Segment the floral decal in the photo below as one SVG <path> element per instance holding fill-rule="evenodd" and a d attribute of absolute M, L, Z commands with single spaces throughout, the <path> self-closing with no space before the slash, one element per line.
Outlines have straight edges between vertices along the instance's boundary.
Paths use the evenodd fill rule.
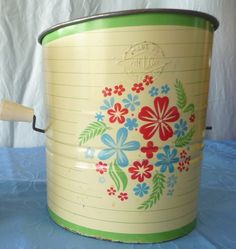
<path fill-rule="evenodd" d="M 159 153 L 157 154 L 157 158 L 158 160 L 156 164 L 155 162 L 155 166 L 160 167 L 160 172 L 164 172 L 168 170 L 170 173 L 174 172 L 174 164 L 178 162 L 179 162 L 179 158 L 175 155 L 177 155 L 177 149 L 175 149 L 171 150 L 169 145 L 167 145 L 163 147 L 164 153 Z"/>
<path fill-rule="evenodd" d="M 126 128 L 131 131 L 136 128 L 138 127 L 137 119 L 136 118 L 130 119 L 132 118 L 127 118 L 125 125 Z"/>
<path fill-rule="evenodd" d="M 108 195 L 112 196 L 110 195 L 115 195 L 116 193 L 116 191 L 114 187 L 111 187 L 108 189 L 107 190 Z"/>
<path fill-rule="evenodd" d="M 145 160 L 141 161 L 143 162 L 136 161 L 132 164 L 134 165 L 128 169 L 128 172 L 131 173 L 131 179 L 138 179 L 139 182 L 143 182 L 145 178 L 151 178 L 152 174 L 151 173 L 154 167 L 152 166 L 154 165 L 149 164 L 149 161 L 145 159 Z"/>
<path fill-rule="evenodd" d="M 127 99 L 123 99 L 122 101 L 125 107 L 130 109 L 130 111 L 134 112 L 136 108 L 140 105 L 140 102 L 137 95 L 128 94 Z"/>
<path fill-rule="evenodd" d="M 167 187 L 173 188 L 176 184 L 177 182 L 177 177 L 174 175 L 172 175 L 168 177 L 167 182 Z"/>
<path fill-rule="evenodd" d="M 169 107 L 169 98 L 167 97 L 156 97 L 154 101 L 154 108 L 147 106 L 142 107 L 142 108 L 138 116 L 140 120 L 141 120 L 147 123 L 140 128 L 140 133 L 143 134 L 143 138 L 147 140 L 152 138 L 155 134 L 157 131 L 159 134 L 159 136 L 161 140 L 165 141 L 171 137 L 173 136 L 173 130 L 171 126 L 169 124 L 178 120 L 180 115 L 176 106 Z"/>
<path fill-rule="evenodd" d="M 84 159 L 93 164 L 98 181 L 106 194 L 107 198 L 114 198 L 124 205 L 134 198 L 137 200 L 137 209 L 152 209 L 164 195 L 169 198 L 175 195 L 175 191 L 179 176 L 191 170 L 191 154 L 190 145 L 196 129 L 195 125 L 197 118 L 194 104 L 188 102 L 187 96 L 185 91 L 184 84 L 179 80 L 170 83 L 162 82 L 158 82 L 154 75 L 146 74 L 141 81 L 116 83 L 105 86 L 100 93 L 101 102 L 91 121 L 79 135 L 79 146 L 83 146 L 84 155 Z"/>
<path fill-rule="evenodd" d="M 184 149 L 182 152 L 181 150 L 179 164 L 177 170 L 178 168 L 179 172 L 185 171 L 189 171 L 190 162 L 191 160 L 191 156 L 189 155 L 188 154 Z"/>
<path fill-rule="evenodd" d="M 149 91 L 149 94 L 153 97 L 157 96 L 159 91 L 160 90 L 156 87 L 152 87 Z"/>
<path fill-rule="evenodd" d="M 150 159 L 151 158 L 153 158 L 154 152 L 155 154 L 158 150 L 158 147 L 154 145 L 153 141 L 148 141 L 147 145 L 141 148 L 141 152 L 146 153 L 146 157 Z"/>
<path fill-rule="evenodd" d="M 122 201 L 128 200 L 128 194 L 125 192 L 121 192 L 118 196 L 118 198 Z"/>
<path fill-rule="evenodd" d="M 125 89 L 122 84 L 120 85 L 118 85 L 114 87 L 114 94 L 118 94 L 120 97 L 123 93 L 124 91 L 125 93 Z"/>
<path fill-rule="evenodd" d="M 108 165 L 106 163 L 100 162 L 96 164 L 96 171 L 100 173 L 101 174 L 105 173 L 106 171 L 107 173 L 107 167 Z"/>
<path fill-rule="evenodd" d="M 187 130 L 188 130 L 187 123 L 187 122 L 182 119 L 181 118 L 180 122 L 175 124 L 174 126 L 176 130 L 175 130 L 174 134 L 178 135 L 176 136 L 179 137 L 184 136 Z"/>
<path fill-rule="evenodd" d="M 143 184 L 137 184 L 133 189 L 135 195 L 140 197 L 144 197 L 143 196 L 148 194 L 150 187 L 145 183 L 141 183 Z"/>
<path fill-rule="evenodd" d="M 192 114 L 189 119 L 189 120 L 191 123 L 195 121 L 195 114 Z"/>
<path fill-rule="evenodd" d="M 137 93 L 139 93 L 144 90 L 144 88 L 143 83 L 135 83 L 131 89 L 133 89 L 131 90 Z"/>
<path fill-rule="evenodd" d="M 176 175 L 172 175 L 168 177 L 167 180 L 166 185 L 168 189 L 167 196 L 173 196 L 175 188 L 174 188 L 177 183 L 177 177 Z"/>
<path fill-rule="evenodd" d="M 128 166 L 129 162 L 127 157 L 125 153 L 127 151 L 131 151 L 136 150 L 140 147 L 140 143 L 136 141 L 131 141 L 126 143 L 126 138 L 127 140 L 128 133 L 127 129 L 123 128 L 120 128 L 117 133 L 116 137 L 116 141 L 115 142 L 111 136 L 107 134 L 103 134 L 101 138 L 102 142 L 109 148 L 104 149 L 98 154 L 98 158 L 102 160 L 106 160 L 115 155 L 118 163 L 120 167 L 124 167 Z"/>
<path fill-rule="evenodd" d="M 114 105 L 115 101 L 115 98 L 113 97 L 109 99 L 105 99 L 104 101 L 104 105 L 103 105 L 99 108 L 102 110 L 107 110 L 111 109 Z"/>
<path fill-rule="evenodd" d="M 153 80 L 153 76 L 147 75 L 146 75 L 143 80 L 143 82 L 146 83 L 144 84 L 148 86 L 148 85 L 153 83 L 154 81 Z"/>
<path fill-rule="evenodd" d="M 112 94 L 112 88 L 105 87 L 104 91 L 103 89 L 102 92 L 104 97 L 111 96 Z"/>
<path fill-rule="evenodd" d="M 103 120 L 105 116 L 100 112 L 98 113 L 96 113 L 95 117 L 97 120 L 98 121 L 103 121 Z"/>
<path fill-rule="evenodd" d="M 94 158 L 95 153 L 95 149 L 90 147 L 88 147 L 85 152 L 85 158 L 90 159 Z"/>
<path fill-rule="evenodd" d="M 161 87 L 161 91 L 163 94 L 167 94 L 170 90 L 170 87 L 166 84 Z"/>
<path fill-rule="evenodd" d="M 108 115 L 110 116 L 109 121 L 112 123 L 118 122 L 119 123 L 124 123 L 125 121 L 125 116 L 128 112 L 128 109 L 127 108 L 123 108 L 120 103 L 117 103 L 115 104 L 113 110 L 112 108 L 107 111 Z"/>

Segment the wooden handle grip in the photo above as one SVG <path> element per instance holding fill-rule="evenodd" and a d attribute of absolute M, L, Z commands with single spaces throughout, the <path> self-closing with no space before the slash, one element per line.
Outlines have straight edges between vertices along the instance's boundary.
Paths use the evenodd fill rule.
<path fill-rule="evenodd" d="M 32 122 L 33 121 L 34 111 L 32 108 L 29 108 L 19 104 L 12 102 L 4 100 L 0 102 L 0 120 L 11 121 L 30 122 Z"/>

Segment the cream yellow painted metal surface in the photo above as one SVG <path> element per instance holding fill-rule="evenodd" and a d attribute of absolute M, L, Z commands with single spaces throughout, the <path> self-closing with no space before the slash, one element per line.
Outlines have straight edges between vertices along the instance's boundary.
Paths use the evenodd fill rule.
<path fill-rule="evenodd" d="M 208 93 L 209 74 L 213 32 L 202 28 L 168 25 L 124 27 L 90 31 L 63 37 L 50 42 L 43 46 L 50 126 L 47 132 L 48 196 L 48 204 L 51 211 L 62 219 L 78 226 L 101 231 L 101 238 L 105 232 L 128 234 L 150 234 L 166 232 L 182 228 L 195 220 L 199 185 L 200 170 Z M 86 130 L 92 134 L 86 141 Z M 99 130 L 91 125 L 96 123 L 102 129 Z M 123 153 L 127 156 L 128 164 L 124 161 Z M 112 147 L 112 140 L 116 143 L 117 147 Z M 115 173 L 110 172 L 111 166 Z"/>

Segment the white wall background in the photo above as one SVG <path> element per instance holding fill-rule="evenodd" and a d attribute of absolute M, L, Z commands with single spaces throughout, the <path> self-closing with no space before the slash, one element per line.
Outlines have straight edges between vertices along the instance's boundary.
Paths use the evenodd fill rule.
<path fill-rule="evenodd" d="M 235 113 L 236 105 L 236 2 L 235 0 L 125 0 L 12 0 L 0 0 L 0 99 L 8 99 L 34 108 L 38 118 L 38 127 L 44 127 L 45 114 L 44 105 L 42 65 L 42 52 L 41 47 L 37 42 L 37 38 L 39 33 L 50 26 L 60 22 L 75 18 L 106 12 L 129 9 L 148 8 L 179 8 L 197 10 L 209 13 L 216 16 L 220 22 L 220 27 L 215 34 L 215 41 L 213 51 L 213 59 L 208 111 L 207 125 L 213 125 L 213 130 L 206 133 L 208 138 L 220 140 L 225 139 L 236 139 L 236 117 Z M 41 134 L 32 131 L 30 124 L 22 123 L 13 123 L 0 121 L 0 146 L 25 147 L 43 145 L 45 137 Z"/>

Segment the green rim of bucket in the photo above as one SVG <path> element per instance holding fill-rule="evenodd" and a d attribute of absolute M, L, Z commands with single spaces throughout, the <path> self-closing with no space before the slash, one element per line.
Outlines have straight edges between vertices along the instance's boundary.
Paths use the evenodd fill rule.
<path fill-rule="evenodd" d="M 117 233 L 97 230 L 80 226 L 65 220 L 56 214 L 49 208 L 48 209 L 49 213 L 52 219 L 60 226 L 71 231 L 72 232 L 78 233 L 86 236 L 115 241 L 133 243 L 146 243 L 161 242 L 174 239 L 185 235 L 192 231 L 195 228 L 196 224 L 196 219 L 195 219 L 190 223 L 180 228 L 173 230 L 165 232 L 158 233 L 144 234 L 135 234 Z"/>
<path fill-rule="evenodd" d="M 122 27 L 138 26 L 153 25 L 169 25 L 195 27 L 207 30 L 211 32 L 214 32 L 214 27 L 211 22 L 201 16 L 197 16 L 185 14 L 175 13 L 151 13 L 138 13 L 116 16 L 100 16 L 91 20 L 90 19 L 86 20 L 81 19 L 81 22 L 73 24 L 69 22 L 63 26 L 63 24 L 55 26 L 48 30 L 42 33 L 39 37 L 39 42 L 44 45 L 50 42 L 63 37 L 71 35 L 88 31 L 103 29 Z"/>

